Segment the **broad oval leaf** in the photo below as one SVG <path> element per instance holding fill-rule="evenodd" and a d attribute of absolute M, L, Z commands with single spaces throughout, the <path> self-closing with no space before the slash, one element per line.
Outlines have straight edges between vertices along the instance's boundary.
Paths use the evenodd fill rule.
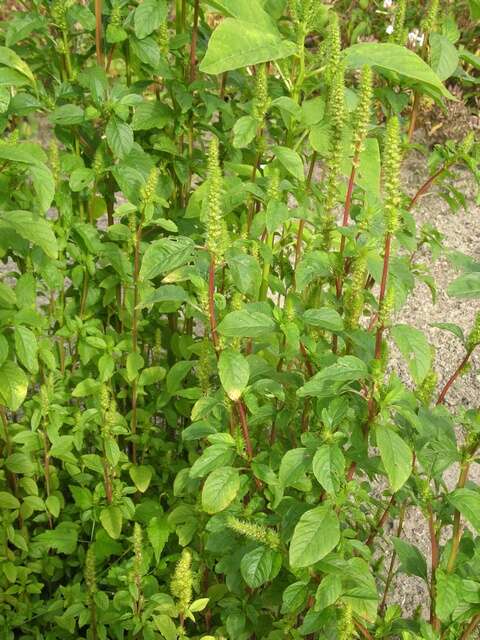
<path fill-rule="evenodd" d="M 290 563 L 293 568 L 309 567 L 319 561 L 335 548 L 340 539 L 340 528 L 338 518 L 332 506 L 327 503 L 303 513 L 295 528 L 290 545 L 289 555 Z"/>
<path fill-rule="evenodd" d="M 397 346 L 406 360 L 413 379 L 416 384 L 420 384 L 428 373 L 430 371 L 432 359 L 432 350 L 423 332 L 415 328 L 408 325 L 396 325 L 391 330 L 392 336 Z"/>
<path fill-rule="evenodd" d="M 248 361 L 242 354 L 237 352 L 226 350 L 221 353 L 218 364 L 219 377 L 222 385 L 230 399 L 234 401 L 238 400 L 241 396 L 248 383 L 250 372 Z"/>
<path fill-rule="evenodd" d="M 16 411 L 19 409 L 26 397 L 28 388 L 28 380 L 23 370 L 18 365 L 10 361 L 6 361 L 0 368 L 0 400 L 9 410 Z"/>
<path fill-rule="evenodd" d="M 410 476 L 412 471 L 413 454 L 410 448 L 405 442 L 391 427 L 384 425 L 378 425 L 376 429 L 376 439 L 382 461 L 388 476 L 389 482 L 391 487 L 394 492 L 398 491 L 405 483 Z"/>
<path fill-rule="evenodd" d="M 259 546 L 243 556 L 240 565 L 240 569 L 242 576 L 249 587 L 255 589 L 272 580 L 279 573 L 282 563 L 282 559 L 281 554 L 265 546 Z"/>
<path fill-rule="evenodd" d="M 480 272 L 473 272 L 471 273 L 466 273 L 460 276 L 456 279 L 448 286 L 447 292 L 451 297 L 467 298 L 471 299 L 480 298 Z"/>
<path fill-rule="evenodd" d="M 236 496 L 240 487 L 240 477 L 237 469 L 228 466 L 216 469 L 210 473 L 205 482 L 202 492 L 202 509 L 211 515 L 222 511 L 227 508 Z"/>
<path fill-rule="evenodd" d="M 218 331 L 223 335 L 227 337 L 259 337 L 275 330 L 275 324 L 272 319 L 264 313 L 244 310 L 233 311 L 226 315 L 224 319 L 218 324 Z"/>
<path fill-rule="evenodd" d="M 417 54 L 403 46 L 391 43 L 359 43 L 348 48 L 344 51 L 347 67 L 358 69 L 368 65 L 378 70 L 398 73 L 403 78 L 416 86 L 420 83 L 448 98 L 454 99 L 451 93 L 445 88 L 440 79 L 430 66 L 421 59 Z"/>
<path fill-rule="evenodd" d="M 302 387 L 297 391 L 297 395 L 301 397 L 309 396 L 322 397 L 329 397 L 345 391 L 349 383 L 365 378 L 368 374 L 368 370 L 366 364 L 361 360 L 354 356 L 345 356 L 338 358 L 337 362 L 332 365 L 326 367 L 316 374 Z"/>
<path fill-rule="evenodd" d="M 339 446 L 334 444 L 325 444 L 318 449 L 313 459 L 313 472 L 316 478 L 325 491 L 332 493 L 338 492 L 341 486 L 342 480 L 345 474 L 345 458 Z"/>
<path fill-rule="evenodd" d="M 459 488 L 448 495 L 448 500 L 468 521 L 476 530 L 480 532 L 480 492 L 471 489 L 463 488 Z"/>
<path fill-rule="evenodd" d="M 251 23 L 234 18 L 227 18 L 218 26 L 212 35 L 208 44 L 207 52 L 200 65 L 200 71 L 211 74 L 217 74 L 251 65 L 287 57 L 296 52 L 296 43 L 282 39 L 280 35 L 272 31 L 268 31 Z"/>

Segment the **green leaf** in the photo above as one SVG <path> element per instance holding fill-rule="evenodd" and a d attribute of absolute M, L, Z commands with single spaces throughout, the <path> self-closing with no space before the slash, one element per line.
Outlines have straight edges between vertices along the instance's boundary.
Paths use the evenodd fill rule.
<path fill-rule="evenodd" d="M 199 478 L 203 477 L 213 470 L 232 463 L 235 457 L 235 453 L 232 447 L 222 443 L 218 443 L 207 447 L 199 458 L 195 461 L 190 470 L 190 478 Z"/>
<path fill-rule="evenodd" d="M 378 425 L 376 429 L 376 438 L 381 458 L 389 479 L 390 486 L 394 492 L 398 491 L 405 483 L 411 474 L 413 457 L 412 451 L 402 438 L 390 427 L 385 425 Z"/>
<path fill-rule="evenodd" d="M 165 0 L 144 0 L 136 7 L 134 14 L 134 28 L 136 37 L 142 39 L 149 35 L 154 31 L 158 29 L 165 20 L 167 16 L 167 5 Z"/>
<path fill-rule="evenodd" d="M 226 350 L 221 353 L 218 364 L 219 375 L 221 383 L 229 398 L 234 401 L 240 398 L 248 383 L 250 372 L 248 361 L 241 353 Z"/>
<path fill-rule="evenodd" d="M 147 535 L 154 552 L 156 561 L 158 564 L 163 550 L 170 534 L 170 528 L 167 519 L 155 516 L 150 521 L 147 527 Z"/>
<path fill-rule="evenodd" d="M 194 247 L 194 243 L 192 239 L 187 237 L 180 236 L 160 239 L 149 244 L 143 257 L 140 272 L 140 277 L 145 280 L 152 279 L 159 275 L 169 273 L 186 264 L 190 261 L 193 255 Z"/>
<path fill-rule="evenodd" d="M 316 478 L 325 491 L 329 493 L 338 493 L 345 475 L 345 459 L 339 446 L 334 444 L 325 444 L 318 449 L 313 459 L 313 472 Z"/>
<path fill-rule="evenodd" d="M 226 258 L 235 287 L 242 293 L 256 297 L 260 288 L 262 273 L 259 261 L 252 256 L 239 250 L 232 249 L 227 252 Z"/>
<path fill-rule="evenodd" d="M 26 397 L 28 388 L 28 380 L 23 370 L 17 365 L 10 361 L 6 361 L 0 368 L 0 400 L 9 410 L 16 411 L 19 409 Z"/>
<path fill-rule="evenodd" d="M 295 568 L 308 567 L 319 561 L 334 549 L 340 540 L 340 528 L 338 518 L 332 506 L 327 503 L 303 513 L 295 528 L 290 545 L 289 556 L 291 566 Z"/>
<path fill-rule="evenodd" d="M 178 636 L 176 626 L 172 619 L 166 614 L 161 614 L 154 617 L 155 624 L 158 630 L 162 635 L 165 640 L 177 640 Z"/>
<path fill-rule="evenodd" d="M 408 575 L 417 576 L 427 581 L 428 577 L 427 564 L 424 556 L 417 547 L 399 538 L 393 537 L 392 542 L 401 564 L 400 571 Z"/>
<path fill-rule="evenodd" d="M 122 511 L 118 506 L 110 505 L 103 508 L 100 512 L 100 521 L 103 527 L 111 538 L 118 539 L 121 535 L 123 520 Z"/>
<path fill-rule="evenodd" d="M 454 99 L 451 93 L 446 89 L 437 75 L 417 54 L 403 46 L 391 43 L 359 43 L 344 50 L 347 66 L 354 69 L 360 69 L 366 65 L 373 67 L 378 71 L 394 72 L 400 75 L 404 81 L 416 86 L 420 83 L 450 99 Z"/>
<path fill-rule="evenodd" d="M 134 483 L 136 488 L 143 494 L 148 488 L 150 484 L 153 475 L 152 468 L 143 464 L 138 466 L 131 466 L 129 469 L 129 473 L 131 478 Z"/>
<path fill-rule="evenodd" d="M 278 146 L 273 149 L 273 152 L 278 160 L 285 169 L 299 181 L 302 183 L 305 179 L 303 162 L 299 154 L 295 151 L 287 147 L 282 146 Z"/>
<path fill-rule="evenodd" d="M 203 510 L 210 514 L 214 514 L 225 510 L 235 498 L 240 487 L 240 477 L 237 469 L 226 466 L 213 470 L 207 478 L 203 487 L 201 499 Z"/>
<path fill-rule="evenodd" d="M 129 125 L 118 118 L 114 116 L 110 118 L 106 128 L 106 136 L 107 142 L 114 155 L 118 158 L 123 159 L 132 150 L 134 139 L 133 130 Z"/>
<path fill-rule="evenodd" d="M 473 299 L 480 298 L 480 272 L 474 272 L 470 273 L 465 273 L 453 281 L 448 287 L 447 291 L 448 295 L 455 297 Z"/>
<path fill-rule="evenodd" d="M 291 215 L 287 205 L 277 200 L 270 200 L 267 205 L 265 222 L 268 233 L 272 233 L 278 229 L 282 225 L 290 219 Z"/>
<path fill-rule="evenodd" d="M 49 224 L 45 219 L 35 217 L 32 213 L 21 210 L 17 210 L 0 213 L 0 226 L 7 225 L 10 227 L 24 239 L 41 248 L 49 258 L 56 259 L 58 253 L 57 240 Z"/>
<path fill-rule="evenodd" d="M 315 611 L 321 612 L 326 608 L 334 604 L 342 594 L 342 583 L 340 575 L 334 574 L 329 574 L 323 577 L 317 590 L 315 600 Z"/>
<path fill-rule="evenodd" d="M 366 364 L 361 360 L 354 356 L 344 356 L 339 358 L 335 364 L 326 367 L 312 377 L 304 386 L 297 390 L 297 395 L 300 397 L 312 396 L 319 397 L 327 397 L 341 393 L 347 390 L 349 383 L 363 379 L 368 376 L 368 370 Z"/>
<path fill-rule="evenodd" d="M 240 570 L 243 578 L 249 587 L 253 589 L 257 588 L 270 581 L 277 575 L 281 567 L 282 562 L 281 555 L 277 552 L 263 545 L 254 549 L 243 556 L 240 565 Z"/>
<path fill-rule="evenodd" d="M 243 308 L 242 310 L 230 312 L 218 325 L 218 331 L 223 335 L 227 337 L 251 337 L 253 338 L 263 336 L 275 330 L 275 324 L 272 319 L 263 313 L 259 312 L 249 311 Z"/>
<path fill-rule="evenodd" d="M 261 27 L 235 18 L 227 18 L 216 28 L 209 41 L 206 54 L 199 67 L 203 73 L 216 74 L 290 56 L 296 51 L 295 43 L 284 40 L 276 33 L 272 31 L 267 31 Z"/>
<path fill-rule="evenodd" d="M 163 128 L 172 119 L 172 111 L 167 105 L 155 100 L 150 102 L 143 102 L 136 107 L 132 120 L 132 127 L 133 131 L 157 129 Z"/>
<path fill-rule="evenodd" d="M 279 480 L 282 487 L 285 488 L 294 484 L 303 477 L 310 464 L 311 456 L 306 448 L 295 448 L 286 452 L 281 460 L 279 472 Z"/>
<path fill-rule="evenodd" d="M 398 348 L 406 360 L 413 379 L 416 384 L 420 384 L 424 379 L 430 370 L 432 362 L 432 350 L 427 340 L 422 331 L 408 325 L 396 325 L 391 330 L 391 334 Z"/>
<path fill-rule="evenodd" d="M 31 166 L 29 171 L 32 181 L 39 207 L 41 213 L 45 213 L 50 207 L 55 194 L 55 184 L 53 176 L 49 168 L 44 163 L 36 163 Z"/>
<path fill-rule="evenodd" d="M 84 111 L 80 106 L 72 104 L 66 104 L 68 105 L 63 105 L 57 108 L 50 114 L 49 119 L 52 124 L 61 126 L 78 125 L 83 123 L 84 119 Z"/>
<path fill-rule="evenodd" d="M 233 132 L 234 136 L 233 141 L 233 146 L 236 148 L 244 148 L 248 146 L 256 136 L 257 128 L 257 121 L 251 116 L 243 116 L 237 120 L 233 128 Z"/>
<path fill-rule="evenodd" d="M 17 357 L 23 366 L 32 373 L 36 373 L 38 370 L 38 349 L 37 340 L 34 333 L 31 330 L 24 326 L 17 326 L 14 330 L 15 348 Z"/>
<path fill-rule="evenodd" d="M 0 494 L 0 509 L 17 509 L 20 507 L 20 503 L 18 499 L 13 495 L 7 492 L 1 491 Z"/>
<path fill-rule="evenodd" d="M 88 187 L 93 184 L 95 178 L 95 174 L 93 170 L 89 168 L 80 168 L 73 171 L 70 177 L 69 183 L 70 189 L 74 192 L 78 192 Z"/>
<path fill-rule="evenodd" d="M 430 57 L 431 66 L 441 80 L 444 81 L 454 74 L 457 68 L 459 61 L 459 54 L 456 48 L 447 37 L 438 33 L 431 33 L 429 37 Z"/>
<path fill-rule="evenodd" d="M 0 65 L 6 66 L 10 68 L 14 69 L 29 79 L 32 85 L 36 84 L 34 75 L 28 65 L 11 49 L 7 47 L 0 46 Z"/>
<path fill-rule="evenodd" d="M 78 526 L 71 522 L 62 522 L 53 530 L 45 531 L 36 537 L 36 541 L 38 541 L 45 545 L 47 549 L 54 549 L 59 553 L 63 553 L 67 555 L 73 554 L 76 550 L 78 537 Z"/>
<path fill-rule="evenodd" d="M 344 328 L 343 320 L 336 310 L 326 307 L 319 309 L 308 309 L 303 316 L 304 323 L 314 326 L 333 332 L 338 332 L 343 330 Z"/>
<path fill-rule="evenodd" d="M 457 489 L 447 496 L 448 500 L 477 531 L 480 532 L 480 492 L 470 489 L 460 488 Z"/>

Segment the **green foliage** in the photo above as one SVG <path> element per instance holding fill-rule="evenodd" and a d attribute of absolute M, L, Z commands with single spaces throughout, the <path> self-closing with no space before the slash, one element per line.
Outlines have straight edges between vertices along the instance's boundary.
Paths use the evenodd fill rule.
<path fill-rule="evenodd" d="M 399 2 L 391 14 L 397 21 L 390 38 L 380 22 L 391 9 L 372 2 L 322 4 L 311 0 L 27 1 L 3 4 L 0 37 L 0 506 L 0 621 L 4 640 L 250 639 L 467 638 L 479 614 L 479 488 L 467 476 L 480 444 L 479 411 L 450 412 L 443 404 L 480 342 L 480 314 L 467 334 L 447 319 L 435 326 L 453 333 L 464 347 L 463 359 L 437 380 L 433 350 L 421 330 L 394 320 L 417 281 L 433 283 L 418 250 L 442 251 L 440 233 L 416 225 L 414 208 L 422 195 L 439 184 L 452 208 L 469 205 L 454 183 L 454 166 L 462 165 L 478 179 L 479 146 L 472 135 L 431 149 L 407 138 L 417 96 L 425 95 L 446 108 L 452 95 L 442 82 L 476 84 L 477 58 L 451 15 L 436 3 Z M 394 601 L 390 588 L 397 571 L 427 581 L 431 612 L 413 616 Z M 448 256 L 460 273 L 447 289 L 450 296 L 475 299 L 480 295 L 479 264 L 458 252 Z M 414 196 L 404 193 L 400 164 L 416 149 L 427 157 L 422 185 Z M 410 512 L 430 526 L 432 553 L 428 559 L 403 536 L 402 524 Z M 405 359 L 410 375 L 398 377 L 388 358 L 392 341 Z M 404 46 L 415 23 L 428 31 L 424 47 Z M 446 486 L 443 473 L 455 464 L 460 468 L 456 488 Z M 379 549 L 399 559 L 388 568 Z"/>

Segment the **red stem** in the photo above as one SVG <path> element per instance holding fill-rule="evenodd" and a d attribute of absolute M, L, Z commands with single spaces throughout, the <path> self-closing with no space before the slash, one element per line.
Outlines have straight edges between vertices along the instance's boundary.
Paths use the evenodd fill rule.
<path fill-rule="evenodd" d="M 102 40 L 102 0 L 95 0 L 96 31 L 95 35 L 96 49 L 96 54 L 97 62 L 99 66 L 103 66 Z"/>
<path fill-rule="evenodd" d="M 190 82 L 193 82 L 195 80 L 196 70 L 196 53 L 197 41 L 198 29 L 199 7 L 199 0 L 195 0 L 194 6 L 193 27 L 191 40 L 190 57 Z"/>
<path fill-rule="evenodd" d="M 209 272 L 209 294 L 208 298 L 209 306 L 209 316 L 211 333 L 213 344 L 216 351 L 219 347 L 219 341 L 218 337 L 216 320 L 215 313 L 214 292 L 215 294 L 215 258 L 212 253 L 211 258 Z"/>
<path fill-rule="evenodd" d="M 373 637 L 363 625 L 356 620 L 353 620 L 354 624 L 356 628 L 363 636 L 366 640 L 374 640 Z"/>
<path fill-rule="evenodd" d="M 391 234 L 387 232 L 385 239 L 385 244 L 383 264 L 383 269 L 380 289 L 379 298 L 379 312 L 381 309 L 381 305 L 385 298 L 388 275 L 391 245 Z M 381 349 L 384 326 L 383 323 L 378 326 L 376 334 L 375 355 L 375 359 L 379 360 L 381 357 Z"/>
<path fill-rule="evenodd" d="M 238 400 L 236 403 L 236 405 L 239 416 L 246 449 L 248 458 L 250 461 L 253 457 L 253 450 L 251 442 L 249 433 L 249 429 L 246 415 L 245 408 L 242 401 Z"/>
<path fill-rule="evenodd" d="M 427 179 L 417 191 L 415 195 L 412 198 L 408 206 L 408 210 L 411 210 L 414 206 L 419 198 L 428 191 L 430 187 L 437 177 L 447 169 L 447 165 L 443 165 L 443 166 Z"/>
<path fill-rule="evenodd" d="M 379 531 L 384 525 L 386 521 L 389 514 L 390 508 L 394 505 L 395 501 L 395 495 L 392 495 L 390 500 L 378 522 L 370 534 L 365 544 L 370 547 Z"/>
<path fill-rule="evenodd" d="M 435 523 L 433 511 L 430 505 L 429 510 L 429 516 L 428 520 L 431 549 L 431 593 L 430 616 L 430 623 L 435 630 L 438 631 L 440 627 L 440 623 L 435 613 L 436 603 L 436 572 L 439 561 L 439 547 L 435 527 Z"/>
<path fill-rule="evenodd" d="M 468 362 L 473 351 L 473 349 L 469 349 L 465 356 L 460 364 L 448 380 L 441 392 L 437 400 L 436 405 L 441 405 L 445 400 L 446 395 L 451 387 L 459 376 L 462 370 Z"/>
<path fill-rule="evenodd" d="M 475 630 L 480 622 L 480 613 L 477 613 L 472 619 L 460 638 L 460 640 L 466 640 L 471 637 L 472 634 Z"/>

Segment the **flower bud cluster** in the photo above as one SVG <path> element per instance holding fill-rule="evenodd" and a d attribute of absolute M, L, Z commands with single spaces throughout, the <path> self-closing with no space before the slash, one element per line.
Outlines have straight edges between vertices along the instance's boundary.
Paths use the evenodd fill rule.
<path fill-rule="evenodd" d="M 397 231 L 400 223 L 399 216 L 399 211 L 401 199 L 400 182 L 401 150 L 400 131 L 399 120 L 395 117 L 393 117 L 387 122 L 385 139 L 384 160 L 384 217 L 386 233 L 392 235 Z"/>
<path fill-rule="evenodd" d="M 210 388 L 210 378 L 212 374 L 212 370 L 210 354 L 210 341 L 204 338 L 201 342 L 198 364 L 196 372 L 199 385 L 204 395 L 208 395 Z"/>
<path fill-rule="evenodd" d="M 158 183 L 159 175 L 159 171 L 157 167 L 154 167 L 150 172 L 144 185 L 141 190 L 140 195 L 141 201 L 144 206 L 148 205 L 153 203 L 154 198 Z"/>
<path fill-rule="evenodd" d="M 93 546 L 90 546 L 86 553 L 85 560 L 84 573 L 85 581 L 88 591 L 88 595 L 90 600 L 97 591 L 96 574 L 95 559 L 95 555 Z"/>
<path fill-rule="evenodd" d="M 227 523 L 228 527 L 237 533 L 251 540 L 259 542 L 275 550 L 279 548 L 280 544 L 280 540 L 277 532 L 259 524 L 243 521 L 233 516 L 228 516 Z"/>
<path fill-rule="evenodd" d="M 353 133 L 353 144 L 354 156 L 353 161 L 358 168 L 359 156 L 363 148 L 368 129 L 371 114 L 372 92 L 372 85 L 373 77 L 371 68 L 368 66 L 364 66 L 362 72 L 360 84 L 360 99 L 355 114 Z"/>
<path fill-rule="evenodd" d="M 158 32 L 158 42 L 160 50 L 163 56 L 167 58 L 170 48 L 170 36 L 168 28 L 168 24 L 165 20 L 160 26 Z"/>
<path fill-rule="evenodd" d="M 51 17 L 56 26 L 63 31 L 67 31 L 68 27 L 66 16 L 68 5 L 67 0 L 54 0 L 51 6 L 50 11 Z"/>
<path fill-rule="evenodd" d="M 174 573 L 171 583 L 171 593 L 178 601 L 178 606 L 181 613 L 185 612 L 192 601 L 192 593 L 193 579 L 191 567 L 192 558 L 191 553 L 188 549 L 183 549 L 180 559 L 177 564 Z"/>
<path fill-rule="evenodd" d="M 338 640 L 353 640 L 356 636 L 354 623 L 353 618 L 352 608 L 350 604 L 345 604 L 342 608 L 340 612 L 337 629 L 337 636 Z"/>
<path fill-rule="evenodd" d="M 379 311 L 379 316 L 378 321 L 381 326 L 387 325 L 390 318 L 394 310 L 395 302 L 395 293 L 393 287 L 389 287 L 384 298 L 381 303 Z"/>
<path fill-rule="evenodd" d="M 439 9 L 439 0 L 430 0 L 426 13 L 421 23 L 421 31 L 427 35 L 427 36 L 435 30 L 436 26 Z"/>
<path fill-rule="evenodd" d="M 259 127 L 263 126 L 265 116 L 268 110 L 270 101 L 268 91 L 268 81 L 267 68 L 266 64 L 261 64 L 256 66 L 255 90 L 255 94 L 253 104 L 253 116 L 257 122 Z"/>
<path fill-rule="evenodd" d="M 332 12 L 331 14 L 327 37 L 325 44 L 326 68 L 324 76 L 327 84 L 330 84 L 333 80 L 339 68 L 341 61 L 341 36 L 339 22 L 337 14 Z"/>
<path fill-rule="evenodd" d="M 345 295 L 345 308 L 346 324 L 349 329 L 354 329 L 358 327 L 359 320 L 362 314 L 364 305 L 364 291 L 367 268 L 367 258 L 361 254 L 355 261 L 352 272 L 352 279 L 351 286 L 347 291 Z"/>
<path fill-rule="evenodd" d="M 436 388 L 438 380 L 438 375 L 432 368 L 427 374 L 423 381 L 419 386 L 417 392 L 417 396 L 420 402 L 425 406 L 429 406 Z"/>
<path fill-rule="evenodd" d="M 395 8 L 394 17 L 393 30 L 391 36 L 391 42 L 396 43 L 394 44 L 404 45 L 407 37 L 407 31 L 405 28 L 405 24 L 406 10 L 407 0 L 398 0 Z"/>
<path fill-rule="evenodd" d="M 208 182 L 207 205 L 207 248 L 219 263 L 222 261 L 227 247 L 227 234 L 225 222 L 222 216 L 222 196 L 223 180 L 219 162 L 219 147 L 217 138 L 213 137 L 210 143 L 208 158 L 208 163 L 207 178 Z"/>

